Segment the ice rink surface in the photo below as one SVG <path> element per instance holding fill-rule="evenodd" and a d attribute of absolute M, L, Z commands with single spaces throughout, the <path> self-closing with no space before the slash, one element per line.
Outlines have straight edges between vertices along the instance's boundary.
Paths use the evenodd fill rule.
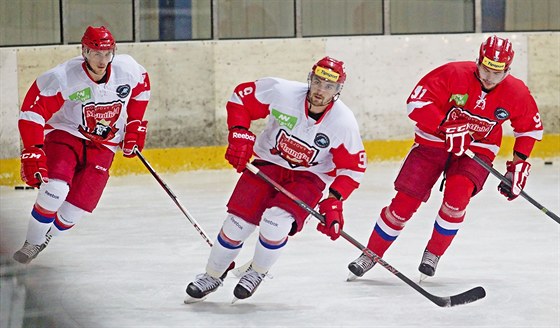
<path fill-rule="evenodd" d="M 560 327 L 560 261 L 560 225 L 522 198 L 509 202 L 496 191 L 497 178 L 490 176 L 484 190 L 472 200 L 464 224 L 454 242 L 441 260 L 435 277 L 422 283 L 423 288 L 437 296 L 449 296 L 477 286 L 484 286 L 487 297 L 471 304 L 448 308 L 438 307 L 379 265 L 356 281 L 346 283 L 347 265 L 361 252 L 342 238 L 334 242 L 315 230 L 316 219 L 310 218 L 303 232 L 290 239 L 281 257 L 252 298 L 231 304 L 236 278 L 230 275 L 218 291 L 210 295 L 205 302 L 187 305 L 183 303 L 186 285 L 204 269 L 210 248 L 152 176 L 147 175 L 112 177 L 96 212 L 85 217 L 65 235 L 56 237 L 32 263 L 26 266 L 11 262 L 11 256 L 23 243 L 30 211 L 37 191 L 1 187 L 0 233 L 2 272 L 2 327 L 218 327 Z M 160 175 L 213 240 L 225 216 L 225 205 L 238 177 L 233 170 L 199 171 Z M 345 203 L 345 231 L 365 245 L 378 214 L 394 195 L 392 184 L 401 163 L 395 162 L 372 163 L 361 186 Z M 415 282 L 419 279 L 418 265 L 443 196 L 435 187 L 431 199 L 421 207 L 383 259 Z M 555 213 L 560 214 L 560 162 L 556 158 L 552 166 L 535 159 L 525 192 Z M 236 262 L 241 265 L 252 257 L 256 234 L 246 242 Z M 503 172 L 504 161 L 497 160 L 494 167 Z"/>

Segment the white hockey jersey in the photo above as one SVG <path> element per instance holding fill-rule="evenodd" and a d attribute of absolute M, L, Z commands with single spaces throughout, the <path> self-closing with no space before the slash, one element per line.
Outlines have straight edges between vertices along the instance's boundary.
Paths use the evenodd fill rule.
<path fill-rule="evenodd" d="M 252 120 L 269 117 L 266 127 L 257 138 L 253 153 L 258 158 L 292 170 L 305 170 L 316 174 L 329 186 L 346 199 L 354 189 L 358 187 L 366 168 L 367 161 L 357 122 L 352 112 L 341 100 L 337 100 L 328 107 L 323 115 L 317 121 L 308 115 L 308 104 L 306 97 L 308 90 L 308 84 L 276 78 L 265 78 L 252 82 L 243 83 L 237 86 L 227 105 L 228 117 L 228 127 L 241 126 L 249 129 Z"/>
<path fill-rule="evenodd" d="M 63 130 L 77 137 L 101 143 L 115 152 L 124 135 L 124 128 L 127 122 L 133 120 L 142 120 L 150 95 L 150 86 L 148 72 L 130 56 L 122 54 L 115 56 L 108 70 L 105 83 L 94 82 L 87 73 L 84 59 L 80 56 L 63 63 L 39 76 L 29 90 L 24 100 L 20 114 L 19 125 L 21 135 L 25 147 L 44 143 L 44 135 L 53 130 Z"/>

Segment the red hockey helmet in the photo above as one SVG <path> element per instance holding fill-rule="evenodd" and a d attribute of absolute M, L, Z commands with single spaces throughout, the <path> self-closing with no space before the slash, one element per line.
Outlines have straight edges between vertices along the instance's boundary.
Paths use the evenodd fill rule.
<path fill-rule="evenodd" d="M 312 74 L 313 74 L 323 79 L 341 84 L 345 83 L 346 75 L 343 65 L 345 64 L 343 62 L 327 56 L 318 61 L 312 68 Z"/>
<path fill-rule="evenodd" d="M 107 28 L 103 26 L 99 27 L 88 26 L 83 36 L 81 41 L 82 47 L 86 47 L 93 50 L 114 50 L 116 45 L 115 41 L 111 33 Z"/>
<path fill-rule="evenodd" d="M 481 64 L 490 69 L 498 71 L 502 71 L 507 70 L 512 62 L 514 55 L 512 44 L 510 40 L 497 37 L 498 36 L 491 36 L 481 44 L 479 52 L 478 64 Z"/>

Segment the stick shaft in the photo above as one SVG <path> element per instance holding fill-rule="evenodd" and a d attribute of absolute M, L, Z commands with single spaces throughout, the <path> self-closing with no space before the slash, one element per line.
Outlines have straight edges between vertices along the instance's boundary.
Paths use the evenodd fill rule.
<path fill-rule="evenodd" d="M 345 232 L 341 230 L 340 235 L 346 240 L 359 249 L 364 253 L 407 284 L 434 303 L 439 306 L 446 307 L 469 303 L 475 301 L 480 298 L 484 297 L 485 293 L 483 287 L 477 287 L 459 295 L 448 297 L 441 297 L 431 294 L 393 267 L 379 256 L 352 237 Z M 282 186 L 262 172 L 250 162 L 246 164 L 247 169 L 271 185 L 277 190 L 285 195 L 309 213 L 322 222 L 325 220 L 323 216 Z"/>
<path fill-rule="evenodd" d="M 148 170 L 160 185 L 166 192 L 189 221 L 199 233 L 208 245 L 212 247 L 213 244 L 206 233 L 198 223 L 188 211 L 180 202 L 176 196 L 173 192 L 161 178 L 141 153 L 135 147 L 134 151 L 135 153 Z"/>
<path fill-rule="evenodd" d="M 490 165 L 477 156 L 470 150 L 466 150 L 465 154 L 476 162 L 497 178 L 504 183 L 509 187 L 512 187 L 511 181 L 495 169 Z M 526 193 L 525 191 L 521 190 L 520 195 L 545 214 L 550 217 L 558 223 L 560 223 L 560 218 L 554 213 L 550 211 Z"/>

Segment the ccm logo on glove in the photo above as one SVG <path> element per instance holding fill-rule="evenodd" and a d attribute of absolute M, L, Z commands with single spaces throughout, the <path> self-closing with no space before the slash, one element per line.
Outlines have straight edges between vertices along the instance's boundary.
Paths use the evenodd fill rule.
<path fill-rule="evenodd" d="M 135 146 L 138 150 L 138 151 L 142 151 L 145 144 L 146 135 L 147 131 L 147 121 L 134 120 L 127 123 L 125 130 L 124 139 L 122 145 L 123 155 L 129 158 L 135 156 L 134 150 Z"/>
<path fill-rule="evenodd" d="M 42 149 L 36 146 L 31 146 L 23 150 L 21 154 L 21 168 L 20 172 L 22 180 L 29 186 L 38 187 L 44 182 L 47 183 L 48 181 L 47 159 L 46 155 Z"/>

